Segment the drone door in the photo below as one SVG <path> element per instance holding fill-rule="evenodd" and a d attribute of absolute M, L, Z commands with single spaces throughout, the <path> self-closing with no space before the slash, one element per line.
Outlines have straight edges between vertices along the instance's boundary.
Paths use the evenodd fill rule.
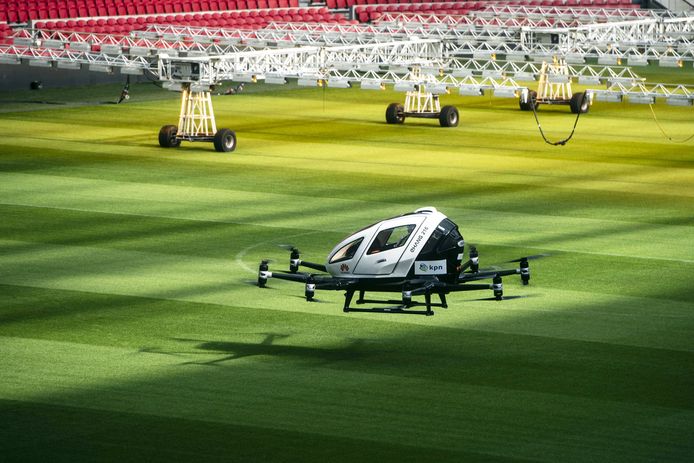
<path fill-rule="evenodd" d="M 388 275 L 392 273 L 402 257 L 408 243 L 422 222 L 424 218 L 413 216 L 407 216 L 383 222 L 374 235 L 368 247 L 357 263 L 354 273 L 365 275 Z"/>

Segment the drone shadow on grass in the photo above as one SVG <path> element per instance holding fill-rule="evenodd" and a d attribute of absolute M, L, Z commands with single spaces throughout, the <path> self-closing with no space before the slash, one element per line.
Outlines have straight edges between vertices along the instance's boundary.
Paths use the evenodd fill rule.
<path fill-rule="evenodd" d="M 274 344 L 275 340 L 289 338 L 290 334 L 272 333 L 264 333 L 265 337 L 260 343 L 253 343 L 226 341 L 213 341 L 185 338 L 174 338 L 172 340 L 188 344 L 193 344 L 193 350 L 169 351 L 163 349 L 144 347 L 139 349 L 139 353 L 150 353 L 186 357 L 198 355 L 208 356 L 213 353 L 221 356 L 212 360 L 202 361 L 186 361 L 181 365 L 196 365 L 217 366 L 227 362 L 247 357 L 258 356 L 289 357 L 318 360 L 327 363 L 344 360 L 353 360 L 360 356 L 358 347 L 364 344 L 364 339 L 354 339 L 346 346 L 333 349 L 320 349 L 302 346 L 284 345 Z"/>

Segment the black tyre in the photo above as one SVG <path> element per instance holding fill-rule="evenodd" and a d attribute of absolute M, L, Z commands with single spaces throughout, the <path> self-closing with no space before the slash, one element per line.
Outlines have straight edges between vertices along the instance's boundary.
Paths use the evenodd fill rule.
<path fill-rule="evenodd" d="M 166 125 L 161 128 L 159 134 L 159 143 L 161 147 L 168 148 L 176 147 L 180 146 L 181 140 L 176 137 L 177 133 L 177 126 L 173 125 Z"/>
<path fill-rule="evenodd" d="M 583 113 L 587 113 L 590 106 L 590 102 L 588 96 L 583 92 L 579 92 L 572 95 L 570 102 L 570 107 L 573 114 Z"/>
<path fill-rule="evenodd" d="M 456 127 L 459 122 L 459 114 L 457 108 L 453 106 L 444 106 L 441 111 L 439 115 L 439 122 L 442 127 Z"/>
<path fill-rule="evenodd" d="M 405 117 L 403 114 L 404 108 L 401 104 L 397 103 L 392 103 L 387 107 L 386 114 L 386 119 L 387 123 L 392 124 L 400 124 L 404 123 Z"/>
<path fill-rule="evenodd" d="M 524 102 L 519 98 L 519 106 L 522 111 L 532 111 L 534 106 L 535 111 L 539 106 L 537 102 L 537 92 L 533 90 L 529 90 L 528 95 L 528 101 Z"/>
<path fill-rule="evenodd" d="M 227 128 L 223 128 L 218 130 L 214 137 L 214 142 L 215 150 L 219 152 L 230 152 L 235 150 L 236 146 L 236 137 L 235 132 Z"/>

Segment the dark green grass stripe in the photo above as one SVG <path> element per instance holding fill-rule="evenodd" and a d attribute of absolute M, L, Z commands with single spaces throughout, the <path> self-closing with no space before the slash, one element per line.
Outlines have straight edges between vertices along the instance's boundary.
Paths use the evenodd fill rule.
<path fill-rule="evenodd" d="M 136 351 L 144 348 L 163 353 L 186 353 L 194 358 L 201 353 L 231 364 L 238 358 L 266 356 L 289 362 L 306 361 L 311 365 L 370 374 L 536 392 L 690 410 L 694 409 L 694 352 L 630 346 L 604 342 L 591 342 L 496 332 L 492 322 L 485 331 L 409 325 L 405 333 L 401 324 L 367 317 L 328 317 L 318 314 L 296 313 L 101 294 L 7 286 L 1 286 L 0 335 L 33 338 L 129 348 Z M 280 333 L 277 343 L 264 344 L 262 333 L 253 335 L 259 325 L 268 333 Z M 332 340 L 327 343 L 320 333 L 329 326 Z M 532 314 L 541 323 L 545 313 Z"/>
<path fill-rule="evenodd" d="M 167 418 L 138 414 L 33 403 L 0 400 L 1 429 L 0 444 L 5 462 L 41 461 L 47 454 L 54 462 L 95 461 L 157 461 L 298 462 L 349 462 L 362 461 L 387 462 L 455 461 L 512 463 L 531 460 L 441 449 L 417 447 L 415 439 L 404 439 L 401 445 L 351 438 L 347 427 L 344 437 L 325 436 L 303 432 L 299 429 L 291 431 L 173 418 Z"/>

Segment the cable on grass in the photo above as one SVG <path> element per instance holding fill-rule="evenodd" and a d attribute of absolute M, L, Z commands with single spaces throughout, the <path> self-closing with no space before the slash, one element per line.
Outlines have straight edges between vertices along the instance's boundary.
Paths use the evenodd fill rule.
<path fill-rule="evenodd" d="M 581 114 L 580 109 L 577 113 L 571 132 L 567 138 L 554 142 L 549 140 L 546 136 L 542 128 L 538 118 L 535 104 L 531 104 L 531 106 L 535 120 L 541 135 L 545 143 L 549 144 L 553 146 L 562 146 L 566 144 L 573 136 L 578 123 L 579 118 Z M 580 108 L 582 107 L 587 97 L 587 92 L 584 92 L 581 99 L 580 104 L 577 106 Z"/>
<path fill-rule="evenodd" d="M 675 140 L 665 132 L 658 119 L 653 108 L 653 104 L 649 104 L 650 111 L 657 126 L 665 138 L 669 141 L 673 143 L 685 143 L 693 139 L 694 139 L 694 134 L 684 139 L 680 140 Z"/>

